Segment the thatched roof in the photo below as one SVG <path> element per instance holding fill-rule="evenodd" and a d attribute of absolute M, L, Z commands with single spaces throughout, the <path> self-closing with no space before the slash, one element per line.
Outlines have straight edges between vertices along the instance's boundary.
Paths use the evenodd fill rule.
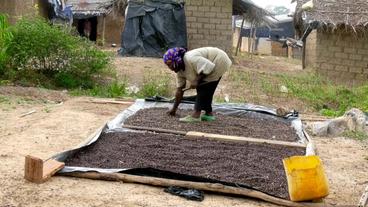
<path fill-rule="evenodd" d="M 94 16 L 99 16 L 103 15 L 108 14 L 112 11 L 115 0 L 67 0 L 66 3 L 68 5 L 72 5 L 73 16 L 76 18 L 86 18 Z"/>
<path fill-rule="evenodd" d="M 368 24 L 368 5 L 367 0 L 313 0 L 313 8 L 309 11 L 304 11 L 305 17 L 305 22 L 308 23 L 315 22 L 319 22 L 321 26 L 326 26 L 335 28 L 338 27 L 343 26 L 352 28 L 354 30 L 357 28 L 366 27 Z M 297 0 L 297 8 L 300 9 L 302 5 L 309 0 Z"/>
<path fill-rule="evenodd" d="M 248 22 L 253 22 L 259 25 L 259 24 L 264 23 L 271 24 L 271 22 L 268 17 L 272 17 L 273 15 L 269 12 L 262 8 L 256 5 L 253 1 L 249 0 L 233 0 L 233 15 L 243 15 Z"/>

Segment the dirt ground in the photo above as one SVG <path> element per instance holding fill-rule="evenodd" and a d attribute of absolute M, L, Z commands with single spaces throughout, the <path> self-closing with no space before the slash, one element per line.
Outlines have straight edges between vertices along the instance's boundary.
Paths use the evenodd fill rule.
<path fill-rule="evenodd" d="M 0 191 L 0 207 L 37 206 L 47 207 L 52 206 L 179 206 L 245 206 L 249 207 L 264 206 L 275 206 L 264 202 L 252 199 L 219 195 L 207 193 L 204 202 L 189 201 L 163 192 L 163 188 L 135 184 L 90 180 L 56 176 L 46 183 L 38 185 L 28 182 L 23 178 L 24 170 L 24 156 L 29 154 L 40 157 L 45 159 L 59 152 L 75 147 L 105 123 L 129 105 L 105 104 L 92 103 L 90 97 L 71 97 L 62 91 L 51 91 L 43 89 L 1 86 L 0 91 Z M 330 195 L 325 199 L 325 203 L 336 206 L 349 205 L 356 205 L 363 190 L 368 184 L 368 143 L 340 137 L 332 138 L 314 137 L 316 145 L 324 164 L 330 186 Z M 116 63 L 124 70 L 126 65 L 144 68 L 139 62 L 146 62 L 135 58 L 128 59 Z M 22 118 L 21 115 L 36 109 L 36 112 Z M 155 64 L 159 65 L 158 60 L 152 59 Z"/>

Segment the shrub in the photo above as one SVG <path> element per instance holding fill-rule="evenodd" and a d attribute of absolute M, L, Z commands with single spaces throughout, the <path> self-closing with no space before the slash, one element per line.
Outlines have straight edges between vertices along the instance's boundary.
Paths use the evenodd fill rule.
<path fill-rule="evenodd" d="M 7 54 L 6 53 L 9 43 L 10 42 L 12 38 L 12 34 L 9 30 L 9 26 L 7 18 L 7 16 L 3 14 L 0 14 L 0 75 L 3 75 L 5 66 L 8 59 L 9 58 Z"/>
<path fill-rule="evenodd" d="M 111 82 L 107 84 L 101 85 L 95 85 L 93 88 L 85 90 L 78 89 L 71 92 L 72 95 L 78 96 L 83 95 L 99 97 L 116 98 L 122 97 L 128 94 L 126 90 L 127 84 L 126 80 L 119 81 L 115 80 Z"/>
<path fill-rule="evenodd" d="M 82 87 L 85 88 L 92 88 L 94 85 L 94 76 L 100 73 L 107 68 L 111 57 L 106 53 L 97 49 L 94 44 L 85 39 L 76 36 L 72 36 L 67 29 L 60 26 L 53 26 L 41 18 L 34 18 L 32 19 L 22 19 L 15 25 L 12 28 L 13 37 L 9 44 L 7 54 L 10 58 L 9 63 L 9 68 L 7 69 L 6 78 L 13 80 L 20 80 L 25 78 L 33 84 L 38 82 L 43 86 L 44 80 L 48 80 L 55 86 L 70 88 Z"/>

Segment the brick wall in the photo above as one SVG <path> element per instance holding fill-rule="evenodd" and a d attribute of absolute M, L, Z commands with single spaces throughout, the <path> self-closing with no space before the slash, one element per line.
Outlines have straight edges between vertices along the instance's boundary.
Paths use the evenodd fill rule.
<path fill-rule="evenodd" d="M 121 34 L 123 30 L 124 21 L 124 17 L 118 12 L 114 11 L 105 17 L 105 42 L 108 46 L 113 43 L 117 44 L 118 48 L 120 46 L 121 42 Z M 98 29 L 97 33 L 98 35 L 97 39 L 102 39 L 103 29 L 103 17 L 101 16 L 99 17 L 98 18 Z"/>
<path fill-rule="evenodd" d="M 319 31 L 317 33 L 316 58 L 316 66 L 319 73 L 328 77 L 333 80 L 355 85 L 358 85 L 368 80 L 368 42 L 367 38 L 361 37 L 359 38 L 353 34 L 333 33 L 335 34 Z"/>
<path fill-rule="evenodd" d="M 274 41 L 272 41 L 271 46 L 271 54 L 274 56 L 278 56 L 287 57 L 288 55 L 288 49 L 287 47 L 283 48 L 282 46 L 284 45 L 282 43 Z"/>
<path fill-rule="evenodd" d="M 306 67 L 316 68 L 316 54 L 317 36 L 317 31 L 315 30 L 313 30 L 309 35 L 306 41 L 306 51 L 305 49 L 306 55 L 306 60 L 305 58 Z"/>
<path fill-rule="evenodd" d="M 199 48 L 200 47 L 211 46 L 221 48 L 229 54 L 231 53 L 232 43 L 232 1 L 228 0 L 186 0 L 185 4 L 186 20 L 187 25 L 188 45 L 189 49 Z"/>

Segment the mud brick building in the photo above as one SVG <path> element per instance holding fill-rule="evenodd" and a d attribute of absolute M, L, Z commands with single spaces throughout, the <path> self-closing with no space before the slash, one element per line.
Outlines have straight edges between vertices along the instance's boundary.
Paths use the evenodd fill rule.
<path fill-rule="evenodd" d="M 191 49 L 206 46 L 212 46 L 221 48 L 230 54 L 232 49 L 233 36 L 232 25 L 232 15 L 241 15 L 245 17 L 247 21 L 251 22 L 255 21 L 262 22 L 268 13 L 251 2 L 240 0 L 185 0 L 185 7 L 187 28 L 188 46 Z"/>
<path fill-rule="evenodd" d="M 256 19 L 261 22 L 266 12 L 250 2 L 242 0 L 169 0 L 166 1 L 183 2 L 185 11 L 185 18 L 187 33 L 187 45 L 189 49 L 199 48 L 205 46 L 211 46 L 221 48 L 231 55 L 232 47 L 232 38 L 233 34 L 232 27 L 232 15 L 243 15 L 248 20 L 252 21 Z M 106 43 L 121 43 L 121 33 L 123 30 L 125 19 L 121 11 L 114 11 L 112 6 L 116 0 L 65 0 L 65 5 L 72 5 L 74 20 L 73 25 L 78 28 L 80 24 L 84 22 L 84 19 L 91 19 L 92 24 L 98 24 L 93 26 L 97 31 L 97 39 L 104 39 Z M 8 14 L 12 23 L 22 16 L 28 15 L 34 13 L 38 13 L 47 18 L 50 18 L 50 10 L 54 9 L 48 4 L 48 0 L 0 0 L 0 12 Z"/>
<path fill-rule="evenodd" d="M 73 6 L 74 22 L 73 26 L 77 27 L 80 22 L 85 19 L 94 19 L 93 24 L 93 28 L 95 28 L 97 36 L 97 40 L 101 40 L 104 39 L 105 43 L 113 43 L 120 44 L 121 33 L 124 22 L 124 18 L 121 11 L 116 11 L 113 6 L 114 0 L 65 0 L 65 4 Z M 51 4 L 49 4 L 48 0 L 0 0 L 0 13 L 8 14 L 10 23 L 15 23 L 20 18 L 38 14 L 46 18 L 52 18 L 52 10 L 54 9 Z"/>
<path fill-rule="evenodd" d="M 308 37 L 306 41 L 305 56 L 306 67 L 311 67 L 316 69 L 318 73 L 334 81 L 346 83 L 350 85 L 359 85 L 368 81 L 368 39 L 367 35 L 368 29 L 368 15 L 367 17 L 368 5 L 366 0 L 358 0 L 354 1 L 342 0 L 337 1 L 333 0 L 313 0 L 314 5 L 312 9 L 308 11 L 304 11 L 305 18 L 303 23 L 310 24 L 308 23 L 318 22 L 318 26 Z M 298 1 L 298 8 L 300 9 L 302 4 L 306 3 L 306 1 Z"/>
<path fill-rule="evenodd" d="M 188 47 L 192 49 L 209 45 L 223 49 L 228 52 L 232 51 L 231 50 L 232 44 L 232 22 L 233 6 L 233 2 L 228 0 L 186 0 L 185 4 L 185 8 L 187 28 Z"/>

